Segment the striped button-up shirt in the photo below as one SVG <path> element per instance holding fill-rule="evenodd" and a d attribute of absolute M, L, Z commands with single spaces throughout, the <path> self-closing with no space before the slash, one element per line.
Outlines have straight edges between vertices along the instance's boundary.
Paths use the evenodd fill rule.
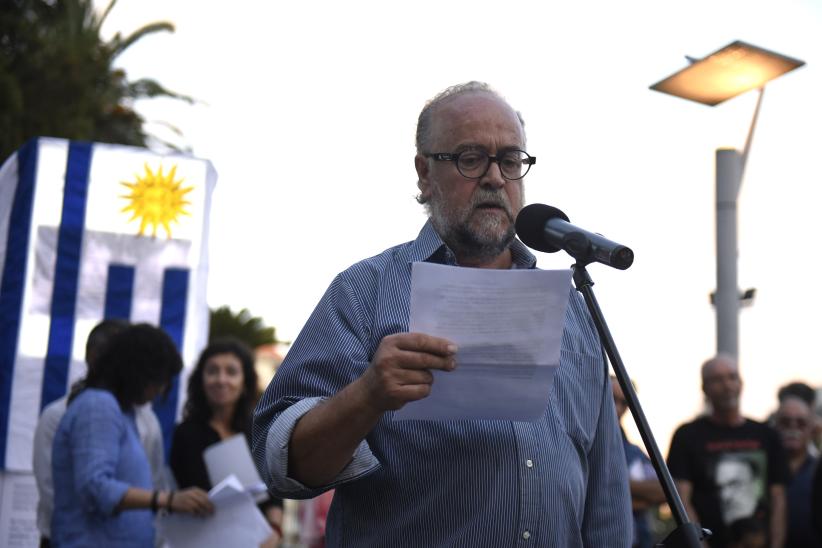
<path fill-rule="evenodd" d="M 415 240 L 353 265 L 336 277 L 293 345 L 257 407 L 254 424 L 253 457 L 273 493 L 284 498 L 310 498 L 328 489 L 336 488 L 326 527 L 326 545 L 364 547 L 499 546 L 602 547 L 630 546 L 633 531 L 624 454 L 604 358 L 598 336 L 580 298 L 572 292 L 566 315 L 560 362 L 544 415 L 533 423 L 492 420 L 436 421 L 394 421 L 388 411 L 357 449 L 351 461 L 330 485 L 312 489 L 287 476 L 288 447 L 292 429 L 301 416 L 363 374 L 383 337 L 408 330 L 411 266 L 416 260 L 455 264 L 454 256 L 428 222 Z M 515 268 L 534 268 L 536 258 L 517 240 L 511 247 Z"/>

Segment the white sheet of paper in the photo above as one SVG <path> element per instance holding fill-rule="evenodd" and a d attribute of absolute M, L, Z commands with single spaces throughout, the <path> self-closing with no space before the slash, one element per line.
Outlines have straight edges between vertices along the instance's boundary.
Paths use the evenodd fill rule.
<path fill-rule="evenodd" d="M 393 415 L 396 420 L 410 419 L 433 420 L 494 419 L 525 421 L 536 420 L 545 410 L 556 370 L 559 365 L 560 345 L 570 290 L 571 270 L 508 270 L 478 269 L 417 262 L 412 265 L 412 273 L 409 330 L 450 339 L 459 347 L 456 357 L 457 368 L 450 372 L 435 370 L 431 394 L 427 398 L 407 404 Z"/>
<path fill-rule="evenodd" d="M 205 449 L 203 456 L 211 484 L 215 486 L 231 475 L 235 475 L 245 489 L 252 490 L 255 498 L 258 502 L 265 500 L 267 496 L 264 484 L 253 462 L 246 438 L 243 434 L 238 434 L 228 438 Z"/>
<path fill-rule="evenodd" d="M 209 497 L 216 509 L 212 516 L 201 518 L 185 514 L 174 514 L 163 516 L 159 521 L 159 529 L 169 548 L 192 548 L 257 547 L 273 533 L 265 518 L 256 505 L 251 495 L 243 486 L 236 476 L 230 475 L 209 491 Z"/>

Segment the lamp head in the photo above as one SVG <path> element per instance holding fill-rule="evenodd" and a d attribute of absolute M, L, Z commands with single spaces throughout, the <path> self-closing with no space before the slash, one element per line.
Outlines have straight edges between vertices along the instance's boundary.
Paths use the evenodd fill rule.
<path fill-rule="evenodd" d="M 714 106 L 752 89 L 763 87 L 767 82 L 804 65 L 803 61 L 786 56 L 740 41 L 735 41 L 702 59 L 693 61 L 689 66 L 650 86 L 651 89 L 708 105 Z"/>

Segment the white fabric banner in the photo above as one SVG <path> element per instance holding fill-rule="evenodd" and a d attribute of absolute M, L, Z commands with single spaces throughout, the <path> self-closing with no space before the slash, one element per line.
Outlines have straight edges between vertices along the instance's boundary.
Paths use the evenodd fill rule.
<path fill-rule="evenodd" d="M 181 155 L 158 155 L 141 148 L 41 138 L 28 142 L 0 167 L 0 470 L 31 471 L 33 430 L 42 407 L 65 394 L 70 384 L 85 375 L 85 342 L 90 329 L 103 318 L 121 318 L 162 326 L 178 344 L 187 369 L 193 366 L 198 354 L 207 342 L 208 314 L 206 295 L 209 208 L 216 175 L 210 162 Z M 167 445 L 185 395 L 185 370 L 167 401 L 154 403 Z"/>

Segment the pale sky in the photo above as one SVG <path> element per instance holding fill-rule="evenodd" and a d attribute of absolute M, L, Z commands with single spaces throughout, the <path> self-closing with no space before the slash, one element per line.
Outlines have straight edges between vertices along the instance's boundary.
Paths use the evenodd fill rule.
<path fill-rule="evenodd" d="M 474 79 L 487 81 L 505 96 L 526 120 L 529 152 L 539 160 L 526 178 L 526 201 L 551 204 L 564 210 L 574 223 L 631 246 L 637 259 L 627 272 L 591 265 L 596 294 L 664 455 L 673 429 L 702 409 L 698 366 L 715 352 L 715 317 L 707 296 L 715 288 L 714 149 L 743 146 L 756 98 L 752 92 L 713 108 L 650 91 L 648 86 L 686 66 L 685 56 L 702 57 L 737 39 L 804 60 L 808 65 L 771 83 L 767 88 L 739 200 L 739 285 L 757 288 L 756 302 L 741 313 L 740 340 L 744 414 L 762 419 L 774 408 L 776 387 L 797 378 L 822 386 L 822 367 L 817 342 L 822 293 L 814 289 L 822 266 L 816 235 L 822 233 L 822 159 L 822 3 L 815 0 L 658 2 L 430 1 L 404 2 L 120 0 L 104 26 L 104 34 L 125 33 L 158 19 L 174 22 L 178 31 L 144 38 L 119 59 L 130 79 L 151 75 L 169 88 L 201 99 L 197 107 L 161 99 L 138 104 L 145 117 L 179 126 L 196 156 L 211 160 L 219 174 L 211 215 L 209 305 L 251 309 L 288 340 L 295 337 L 334 275 L 354 262 L 415 237 L 426 218 L 415 200 L 414 137 L 416 118 L 425 101 L 447 86 Z M 567 255 L 538 255 L 542 268 L 566 268 L 573 262 Z"/>

